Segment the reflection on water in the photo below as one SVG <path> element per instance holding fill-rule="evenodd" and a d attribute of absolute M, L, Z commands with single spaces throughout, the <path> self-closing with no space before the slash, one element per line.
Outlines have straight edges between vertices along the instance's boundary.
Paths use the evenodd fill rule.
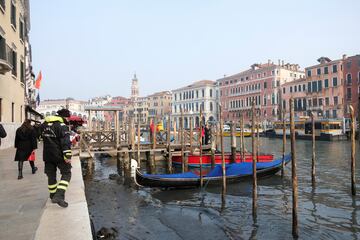
<path fill-rule="evenodd" d="M 257 222 L 253 224 L 252 213 L 252 181 L 243 182 L 227 185 L 226 205 L 221 205 L 221 186 L 208 186 L 203 189 L 170 190 L 166 191 L 148 189 L 121 191 L 122 185 L 117 185 L 116 194 L 123 196 L 130 193 L 133 199 L 146 198 L 152 203 L 145 207 L 135 201 L 131 203 L 118 203 L 136 209 L 137 214 L 134 221 L 143 226 L 147 226 L 157 218 L 158 223 L 148 237 L 138 239 L 155 239 L 164 237 L 168 239 L 193 239 L 197 238 L 212 239 L 292 239 L 291 230 L 292 205 L 291 176 L 291 166 L 286 166 L 285 177 L 279 175 L 258 180 L 258 203 Z M 350 142 L 316 142 L 316 185 L 312 188 L 311 181 L 311 141 L 302 141 L 298 140 L 296 144 L 298 173 L 298 186 L 299 206 L 298 213 L 300 239 L 360 239 L 359 197 L 352 197 L 350 193 Z M 116 172 L 116 161 L 110 159 L 98 161 L 93 180 L 86 183 L 91 189 L 92 181 L 101 181 L 107 179 L 109 173 Z M 277 157 L 281 156 L 282 144 L 281 139 L 273 139 L 261 138 L 261 152 L 274 153 Z M 131 239 L 138 234 L 128 228 L 122 237 Z M 90 207 L 90 212 L 93 211 L 98 226 L 102 220 L 96 219 L 96 207 Z M 360 174 L 358 156 L 356 174 L 358 183 Z M 124 225 L 129 224 L 115 219 L 114 225 Z M 250 150 L 250 139 L 246 139 L 248 148 Z M 225 139 L 225 143 L 229 143 L 229 139 Z M 290 149 L 289 141 L 286 149 Z M 124 212 L 118 214 L 124 217 Z M 136 230 L 141 232 L 141 228 Z"/>

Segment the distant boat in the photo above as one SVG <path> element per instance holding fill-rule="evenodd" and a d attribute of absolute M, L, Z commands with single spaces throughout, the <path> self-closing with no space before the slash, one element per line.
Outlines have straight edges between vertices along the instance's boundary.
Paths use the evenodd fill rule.
<path fill-rule="evenodd" d="M 136 168 L 136 173 L 135 177 L 136 183 L 142 186 L 152 187 L 171 188 L 183 188 L 200 187 L 200 176 L 192 172 L 188 172 L 176 174 L 144 174 L 140 172 L 137 168 L 137 164 L 136 160 L 132 160 L 131 166 L 134 172 Z M 241 163 L 237 163 L 231 164 L 226 165 L 226 176 L 227 182 L 234 182 L 239 181 L 245 179 L 250 179 L 252 176 L 252 163 L 245 162 Z M 278 159 L 270 162 L 256 164 L 257 168 L 257 177 L 263 177 L 273 175 L 282 169 L 282 159 Z M 216 167 L 203 177 L 204 184 L 220 184 L 222 181 L 222 167 L 218 164 Z M 284 159 L 286 165 L 291 161 L 291 155 L 286 155 Z"/>
<path fill-rule="evenodd" d="M 188 166 L 191 167 L 199 167 L 200 165 L 200 156 L 198 155 L 189 155 L 188 158 Z M 243 160 L 240 153 L 236 153 L 236 163 L 247 162 L 252 162 L 252 154 L 246 153 L 245 156 L 245 160 Z M 271 154 L 259 154 L 257 162 L 271 162 L 274 158 L 275 157 Z M 207 154 L 202 156 L 202 165 L 205 166 L 211 166 L 211 155 Z M 181 156 L 177 155 L 174 156 L 172 156 L 172 161 L 174 165 L 181 165 L 182 161 Z M 221 153 L 216 153 L 215 156 L 215 164 L 221 164 L 222 162 L 222 157 Z M 224 155 L 225 159 L 225 163 L 228 164 L 231 162 L 231 153 L 225 153 Z"/>

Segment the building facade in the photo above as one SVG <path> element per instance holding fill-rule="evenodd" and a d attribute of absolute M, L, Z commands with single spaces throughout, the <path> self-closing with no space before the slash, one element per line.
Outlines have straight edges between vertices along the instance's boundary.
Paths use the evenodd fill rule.
<path fill-rule="evenodd" d="M 39 106 L 37 107 L 37 111 L 45 116 L 55 115 L 57 111 L 63 108 L 66 108 L 72 113 L 70 114 L 78 116 L 84 119 L 88 119 L 88 114 L 85 110 L 85 105 L 88 103 L 85 101 L 75 100 L 71 98 L 66 98 L 68 99 L 45 100 L 40 102 Z M 97 120 L 95 116 L 92 117 Z"/>
<path fill-rule="evenodd" d="M 269 60 L 267 64 L 253 64 L 250 69 L 244 71 L 234 75 L 222 78 L 217 80 L 220 91 L 220 99 L 222 107 L 223 117 L 224 121 L 239 121 L 241 113 L 242 113 L 246 122 L 251 118 L 251 112 L 252 102 L 255 102 L 256 108 L 260 110 L 260 117 L 262 121 L 271 121 L 279 119 L 281 104 L 281 90 L 280 86 L 283 84 L 304 76 L 304 72 L 299 69 L 299 64 L 292 64 L 288 63 L 284 64 L 284 61 L 275 64 Z"/>
<path fill-rule="evenodd" d="M 181 112 L 183 112 L 184 120 L 184 127 L 189 129 L 190 125 L 190 121 L 192 121 L 192 126 L 199 127 L 200 121 L 200 108 L 203 112 L 203 122 L 205 123 L 209 121 L 213 122 L 218 120 L 218 106 L 219 96 L 217 84 L 215 81 L 207 80 L 201 80 L 189 85 L 172 91 L 172 116 L 171 114 L 172 121 L 176 122 L 177 126 L 179 127 L 180 120 L 181 116 Z"/>
<path fill-rule="evenodd" d="M 299 79 L 285 83 L 281 85 L 282 97 L 282 110 L 285 110 L 285 117 L 288 118 L 291 116 L 289 114 L 290 110 L 290 106 L 289 101 L 292 97 L 294 100 L 294 113 L 295 117 L 302 117 L 307 116 L 309 115 L 307 105 L 307 79 L 303 77 Z"/>
<path fill-rule="evenodd" d="M 26 65 L 30 66 L 29 59 L 27 56 L 26 46 L 28 43 L 28 33 L 30 29 L 29 4 L 29 1 L 25 0 L 11 1 L 13 0 L 4 0 L 0 2 L 0 122 L 6 123 L 19 124 L 25 119 L 25 104 L 26 90 L 25 67 Z"/>
<path fill-rule="evenodd" d="M 307 87 L 307 109 L 310 111 L 316 112 L 319 117 L 330 118 L 341 118 L 345 116 L 346 112 L 344 97 L 344 91 L 345 89 L 343 67 L 344 59 L 332 60 L 326 57 L 322 57 L 318 59 L 319 64 L 305 68 Z"/>
<path fill-rule="evenodd" d="M 163 92 L 158 92 L 147 96 L 148 108 L 148 119 L 152 118 L 160 120 L 164 119 L 167 116 L 171 113 L 171 105 L 172 93 L 169 91 L 161 91 Z"/>
<path fill-rule="evenodd" d="M 360 81 L 360 54 L 348 57 L 344 56 L 343 70 L 343 74 L 344 74 L 343 78 L 345 82 L 344 87 L 344 95 L 346 107 L 345 117 L 350 117 L 349 113 L 349 106 L 352 105 L 355 111 L 355 116 L 358 116 L 359 112 L 359 103 Z"/>

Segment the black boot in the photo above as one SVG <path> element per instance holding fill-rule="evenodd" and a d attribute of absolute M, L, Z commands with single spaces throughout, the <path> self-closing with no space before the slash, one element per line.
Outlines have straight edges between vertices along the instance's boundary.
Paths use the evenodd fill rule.
<path fill-rule="evenodd" d="M 68 203 L 64 200 L 65 192 L 64 190 L 60 189 L 58 189 L 56 193 L 54 195 L 52 199 L 51 198 L 52 203 L 55 203 L 59 205 L 59 206 L 64 208 L 68 207 Z"/>
<path fill-rule="evenodd" d="M 23 177 L 22 173 L 23 165 L 23 161 L 18 161 L 18 180 L 22 179 Z"/>
<path fill-rule="evenodd" d="M 55 194 L 56 193 L 50 193 L 50 197 L 49 195 L 50 199 L 54 199 L 53 198 Z"/>
<path fill-rule="evenodd" d="M 32 169 L 32 174 L 35 174 L 38 169 L 39 168 L 35 167 L 34 161 L 29 161 L 30 164 Z"/>

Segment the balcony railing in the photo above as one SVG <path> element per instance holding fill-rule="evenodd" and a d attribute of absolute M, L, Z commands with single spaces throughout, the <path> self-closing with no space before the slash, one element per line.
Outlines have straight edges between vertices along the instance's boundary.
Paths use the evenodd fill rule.
<path fill-rule="evenodd" d="M 12 69 L 11 58 L 12 60 L 12 52 L 9 46 L 5 44 L 5 39 L 0 39 L 0 74 L 4 74 Z"/>

